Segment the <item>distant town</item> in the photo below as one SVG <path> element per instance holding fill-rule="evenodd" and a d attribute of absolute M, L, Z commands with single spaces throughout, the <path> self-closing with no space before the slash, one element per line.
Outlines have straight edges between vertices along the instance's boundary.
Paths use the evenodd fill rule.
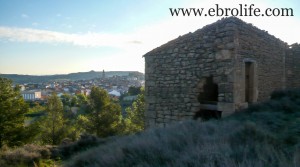
<path fill-rule="evenodd" d="M 134 87 L 138 88 L 144 85 L 144 74 L 137 72 L 128 72 L 127 74 L 117 75 L 106 75 L 106 72 L 103 70 L 100 74 L 100 72 L 97 73 L 92 71 L 88 73 L 94 73 L 99 74 L 92 79 L 69 80 L 65 79 L 59 79 L 36 83 L 31 82 L 27 83 L 22 83 L 14 84 L 20 86 L 22 97 L 27 101 L 42 101 L 46 100 L 48 96 L 55 92 L 60 98 L 64 94 L 74 95 L 78 94 L 82 94 L 86 96 L 90 94 L 92 86 L 97 86 L 105 89 L 112 98 L 119 99 L 121 95 L 127 94 L 129 87 Z M 124 98 L 126 99 L 132 101 L 137 97 L 134 96 L 129 96 Z"/>

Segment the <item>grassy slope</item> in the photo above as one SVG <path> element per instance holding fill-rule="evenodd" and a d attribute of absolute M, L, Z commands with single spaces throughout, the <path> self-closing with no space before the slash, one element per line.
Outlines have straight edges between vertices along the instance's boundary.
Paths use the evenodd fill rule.
<path fill-rule="evenodd" d="M 151 129 L 145 132 L 131 136 L 127 136 L 92 148 L 86 151 L 80 153 L 64 163 L 67 166 L 98 166 L 111 167 L 134 166 L 153 166 L 157 167 L 162 166 L 215 166 L 236 167 L 240 166 L 244 167 L 253 166 L 259 167 L 272 166 L 272 167 L 281 166 L 285 167 L 292 166 L 300 166 L 300 90 L 295 91 L 281 92 L 272 93 L 272 100 L 265 103 L 253 106 L 244 111 L 218 121 L 209 121 L 205 122 L 195 121 L 191 121 L 175 124 L 166 128 L 156 129 Z"/>

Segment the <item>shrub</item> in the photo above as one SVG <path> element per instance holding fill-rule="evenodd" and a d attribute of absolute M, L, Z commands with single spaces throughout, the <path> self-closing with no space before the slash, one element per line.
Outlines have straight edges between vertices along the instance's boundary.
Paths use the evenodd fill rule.
<path fill-rule="evenodd" d="M 87 150 L 92 147 L 93 147 L 97 146 L 101 144 L 105 144 L 108 141 L 112 140 L 113 138 L 102 139 L 97 137 L 93 135 L 89 135 L 85 134 L 81 136 L 81 138 L 77 141 L 75 142 L 62 145 L 53 150 L 53 157 L 51 158 L 58 158 L 67 159 L 71 156 L 79 152 Z"/>
<path fill-rule="evenodd" d="M 0 161 L 7 166 L 20 166 L 23 164 L 27 166 L 33 166 L 35 162 L 37 162 L 43 159 L 49 159 L 51 155 L 50 149 L 52 148 L 49 146 L 41 146 L 30 144 L 29 145 L 25 145 L 25 146 L 14 149 L 7 149 L 6 151 L 2 151 Z"/>
<path fill-rule="evenodd" d="M 291 89 L 287 90 L 278 90 L 271 93 L 271 99 L 274 100 L 278 100 L 285 97 L 291 98 L 292 100 L 299 99 L 300 99 L 300 89 Z"/>

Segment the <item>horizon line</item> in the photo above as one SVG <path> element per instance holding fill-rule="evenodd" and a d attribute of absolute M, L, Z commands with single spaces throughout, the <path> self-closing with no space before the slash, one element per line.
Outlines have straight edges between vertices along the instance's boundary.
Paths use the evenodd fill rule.
<path fill-rule="evenodd" d="M 86 71 L 82 72 L 81 71 L 75 72 L 66 73 L 54 74 L 28 74 L 12 73 L 0 73 L 0 77 L 2 75 L 20 75 L 27 76 L 25 75 L 32 76 L 45 76 L 60 75 L 67 75 L 77 73 L 81 73 L 96 72 L 101 72 L 99 73 L 103 72 L 103 71 L 99 71 L 91 70 L 90 71 Z M 144 72 L 141 72 L 137 70 L 115 70 L 115 71 L 113 70 L 105 71 L 105 69 L 104 72 L 138 72 L 144 74 Z"/>

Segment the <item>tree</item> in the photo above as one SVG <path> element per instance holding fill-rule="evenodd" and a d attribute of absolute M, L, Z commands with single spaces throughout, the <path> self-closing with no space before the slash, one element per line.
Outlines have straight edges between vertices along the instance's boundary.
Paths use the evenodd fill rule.
<path fill-rule="evenodd" d="M 65 125 L 65 121 L 63 117 L 63 105 L 61 101 L 58 96 L 54 93 L 52 95 L 48 97 L 46 108 L 47 115 L 41 122 L 41 131 L 42 139 L 41 139 L 44 143 L 49 144 L 56 145 L 60 143 L 67 135 L 65 132 L 66 130 Z"/>
<path fill-rule="evenodd" d="M 71 105 L 71 97 L 72 99 L 71 95 L 65 93 L 61 96 L 61 100 L 63 104 L 63 106 L 67 106 L 70 107 Z"/>
<path fill-rule="evenodd" d="M 28 107 L 21 95 L 20 92 L 19 88 L 17 85 L 14 89 L 12 86 L 12 81 L 8 79 L 0 77 L 0 148 L 5 144 L 10 145 L 8 146 L 20 145 L 25 142 L 26 138 L 25 137 L 25 133 L 26 129 L 24 125 L 25 117 L 25 113 L 29 112 L 28 111 Z"/>
<path fill-rule="evenodd" d="M 144 116 L 145 108 L 144 87 L 141 87 L 140 93 L 137 98 L 133 103 L 131 107 L 126 108 L 126 113 L 125 124 L 126 128 L 125 133 L 133 133 L 138 132 L 144 130 L 145 126 L 144 123 L 145 119 Z"/>
<path fill-rule="evenodd" d="M 72 96 L 71 99 L 71 107 L 73 107 L 78 106 L 79 102 L 78 104 L 78 100 L 77 96 Z"/>
<path fill-rule="evenodd" d="M 86 96 L 83 94 L 77 94 L 76 96 L 78 100 L 78 103 L 80 106 L 87 105 L 88 101 Z"/>
<path fill-rule="evenodd" d="M 128 94 L 132 96 L 133 95 L 137 95 L 141 93 L 141 87 L 136 87 L 130 86 L 128 90 Z"/>
<path fill-rule="evenodd" d="M 94 87 L 91 89 L 91 93 L 89 97 L 89 105 L 90 111 L 88 115 L 86 116 L 88 120 L 87 123 L 86 127 L 87 132 L 94 134 L 95 134 L 99 137 L 105 137 L 115 135 L 119 132 L 119 127 L 122 120 L 121 109 L 120 105 L 113 103 L 108 94 L 105 90 L 98 87 Z"/>

